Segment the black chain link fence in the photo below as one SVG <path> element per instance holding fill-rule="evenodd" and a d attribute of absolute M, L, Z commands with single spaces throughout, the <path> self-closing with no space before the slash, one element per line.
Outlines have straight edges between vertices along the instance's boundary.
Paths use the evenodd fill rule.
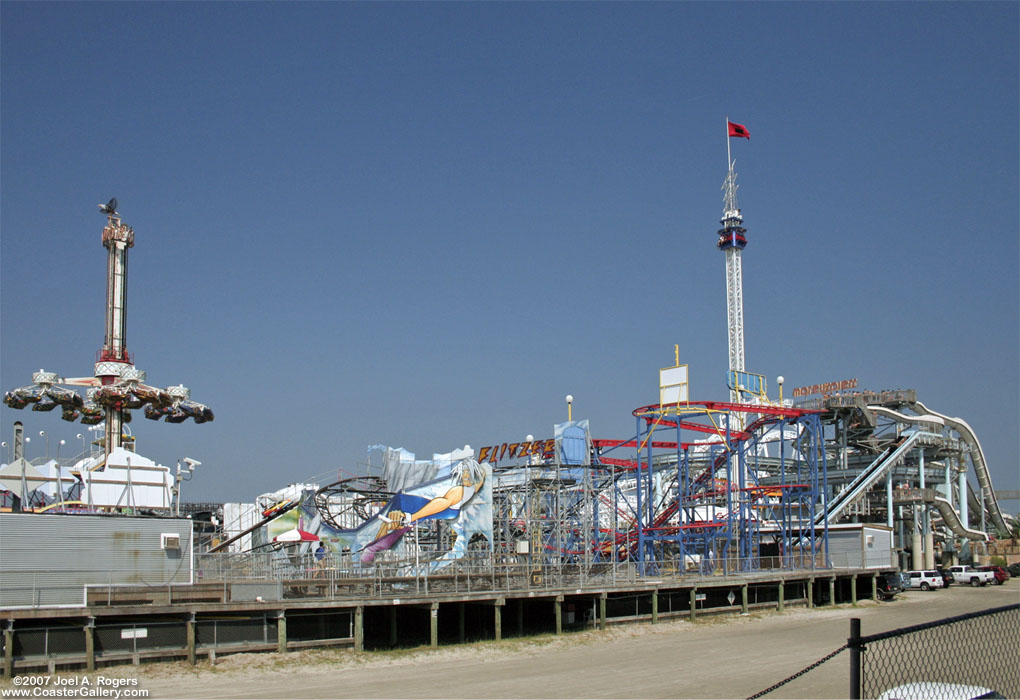
<path fill-rule="evenodd" d="M 858 651 L 860 660 L 859 686 L 856 697 L 871 698 L 903 698 L 922 697 L 932 700 L 982 696 L 990 692 L 998 693 L 989 697 L 1020 698 L 1020 603 L 857 638 L 851 637 L 848 643 L 852 652 Z M 851 698 L 856 695 L 851 682 Z"/>
<path fill-rule="evenodd" d="M 800 677 L 816 668 L 839 654 L 847 649 L 849 645 L 843 645 L 802 670 L 775 684 L 747 698 L 747 700 L 754 700 L 768 694 Z"/>

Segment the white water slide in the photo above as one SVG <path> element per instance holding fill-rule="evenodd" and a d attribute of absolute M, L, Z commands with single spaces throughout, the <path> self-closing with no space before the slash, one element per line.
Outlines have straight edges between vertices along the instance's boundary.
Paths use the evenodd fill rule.
<path fill-rule="evenodd" d="M 956 510 L 949 501 L 937 494 L 934 499 L 934 504 L 938 509 L 946 526 L 957 536 L 977 541 L 985 541 L 989 538 L 986 533 L 966 527 L 962 522 Z"/>
<path fill-rule="evenodd" d="M 1005 527 L 992 490 L 990 478 L 980 445 L 973 431 L 962 419 L 948 417 L 931 411 L 918 401 L 914 405 L 925 414 L 914 416 L 904 414 L 881 406 L 869 405 L 869 410 L 898 422 L 915 424 L 921 427 L 929 427 L 935 425 L 944 425 L 956 431 L 971 450 L 972 460 L 983 492 L 992 496 L 990 502 L 986 496 L 985 506 L 1000 527 Z M 960 519 L 958 514 L 949 501 L 936 496 L 935 502 L 946 524 L 955 535 L 972 539 L 987 539 L 986 533 L 968 528 Z"/>
<path fill-rule="evenodd" d="M 999 508 L 981 445 L 972 429 L 963 419 L 956 417 L 950 417 L 930 410 L 919 401 L 915 401 L 915 405 L 920 411 L 942 419 L 948 427 L 954 429 L 971 448 L 971 457 L 982 494 L 985 508 L 990 515 L 994 524 L 1003 531 L 1007 530 L 1000 508 Z"/>

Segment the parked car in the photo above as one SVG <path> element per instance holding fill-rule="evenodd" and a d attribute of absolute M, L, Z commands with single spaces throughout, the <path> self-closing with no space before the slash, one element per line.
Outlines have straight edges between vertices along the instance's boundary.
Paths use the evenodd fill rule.
<path fill-rule="evenodd" d="M 1011 577 L 1016 577 L 1020 576 L 1020 563 L 1015 563 L 1007 566 L 1007 571 L 1010 573 Z"/>
<path fill-rule="evenodd" d="M 943 579 L 939 572 L 934 570 L 925 570 L 921 571 L 911 571 L 907 572 L 910 582 L 910 589 L 932 590 L 944 587 Z"/>
<path fill-rule="evenodd" d="M 947 588 L 954 582 L 953 574 L 947 570 L 943 568 L 937 568 L 936 570 L 943 580 L 944 587 Z"/>
<path fill-rule="evenodd" d="M 1006 698 L 999 693 L 982 686 L 973 686 L 940 682 L 919 681 L 905 684 L 889 689 L 878 695 L 878 700 L 977 700 Z"/>
<path fill-rule="evenodd" d="M 949 567 L 949 572 L 953 575 L 955 583 L 963 584 L 968 583 L 973 586 L 982 586 L 995 582 L 995 576 L 993 572 L 979 570 L 965 565 L 957 565 Z"/>
<path fill-rule="evenodd" d="M 876 587 L 877 597 L 882 600 L 890 600 L 898 593 L 902 592 L 902 586 L 900 574 L 896 573 L 889 573 L 885 574 L 880 574 L 876 579 Z"/>
<path fill-rule="evenodd" d="M 994 577 L 993 583 L 996 585 L 1001 585 L 1010 577 L 1008 572 L 1002 566 L 982 566 L 977 568 L 981 571 L 992 572 Z"/>

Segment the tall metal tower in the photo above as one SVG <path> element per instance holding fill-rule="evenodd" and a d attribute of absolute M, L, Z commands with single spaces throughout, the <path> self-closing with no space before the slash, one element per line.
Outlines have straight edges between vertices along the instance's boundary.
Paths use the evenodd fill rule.
<path fill-rule="evenodd" d="M 108 216 L 107 224 L 102 233 L 102 242 L 107 251 L 107 268 L 105 334 L 104 344 L 99 352 L 95 366 L 95 376 L 103 386 L 112 384 L 136 371 L 126 347 L 126 321 L 128 250 L 134 246 L 134 230 L 122 222 L 114 204 L 104 211 Z M 105 451 L 108 455 L 115 447 L 120 447 L 124 418 L 123 407 L 113 407 L 113 411 L 107 409 L 105 419 Z M 145 379 L 143 375 L 137 380 Z"/>
<path fill-rule="evenodd" d="M 735 163 L 730 154 L 730 137 L 750 138 L 747 130 L 741 125 L 732 123 L 727 119 L 727 148 L 728 174 L 722 187 L 724 194 L 724 211 L 721 219 L 722 229 L 718 231 L 719 238 L 716 245 L 725 253 L 727 308 L 728 348 L 729 371 L 745 372 L 744 341 L 744 327 L 741 253 L 747 243 L 746 230 L 742 225 L 743 219 L 737 203 L 737 191 Z M 730 394 L 731 403 L 740 403 L 740 393 L 735 387 L 731 387 Z"/>
<path fill-rule="evenodd" d="M 6 392 L 3 402 L 11 408 L 22 409 L 31 404 L 33 411 L 50 411 L 60 406 L 63 420 L 74 421 L 80 418 L 82 423 L 92 425 L 105 421 L 105 456 L 122 445 L 123 425 L 131 420 L 131 409 L 144 409 L 145 418 L 175 423 L 191 418 L 198 424 L 214 420 L 214 414 L 207 406 L 190 400 L 190 391 L 182 385 L 162 389 L 145 385 L 146 373 L 136 368 L 126 346 L 128 250 L 134 245 L 134 230 L 121 222 L 116 199 L 112 200 L 99 208 L 108 218 L 102 234 L 102 245 L 107 248 L 106 325 L 104 343 L 97 355 L 93 377 L 65 377 L 41 369 L 33 375 L 34 385 L 19 388 Z M 88 387 L 85 401 L 78 393 L 60 385 Z"/>

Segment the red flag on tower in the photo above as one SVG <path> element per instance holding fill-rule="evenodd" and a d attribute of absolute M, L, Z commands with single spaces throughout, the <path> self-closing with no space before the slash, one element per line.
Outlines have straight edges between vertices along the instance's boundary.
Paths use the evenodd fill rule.
<path fill-rule="evenodd" d="M 736 123 L 730 122 L 727 119 L 729 137 L 741 137 L 749 139 L 750 138 L 749 133 L 745 126 Z"/>

